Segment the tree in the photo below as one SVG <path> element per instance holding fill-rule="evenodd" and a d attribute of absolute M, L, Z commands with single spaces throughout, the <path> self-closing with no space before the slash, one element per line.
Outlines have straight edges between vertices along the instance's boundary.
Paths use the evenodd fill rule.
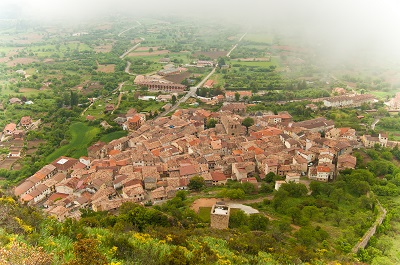
<path fill-rule="evenodd" d="M 317 242 L 313 234 L 314 234 L 313 228 L 308 226 L 302 226 L 296 233 L 295 231 L 295 236 L 300 244 L 304 245 L 305 246 L 311 246 L 315 244 Z"/>
<path fill-rule="evenodd" d="M 251 230 L 256 231 L 254 230 L 261 231 L 266 231 L 269 223 L 269 219 L 263 215 L 261 214 L 251 214 L 249 218 L 249 226 Z"/>
<path fill-rule="evenodd" d="M 246 127 L 246 134 L 248 134 L 248 128 L 253 125 L 254 125 L 254 119 L 250 117 L 246 117 L 242 122 L 242 125 Z"/>
<path fill-rule="evenodd" d="M 273 182 L 276 176 L 275 173 L 271 172 L 270 172 L 267 174 L 266 175 L 264 179 L 267 183 L 269 183 Z"/>
<path fill-rule="evenodd" d="M 237 91 L 235 94 L 235 101 L 239 101 L 240 97 L 240 95 Z"/>
<path fill-rule="evenodd" d="M 304 184 L 291 182 L 290 183 L 286 183 L 282 184 L 279 190 L 282 190 L 280 189 L 287 191 L 290 197 L 294 197 L 298 198 L 304 196 L 308 193 L 308 189 L 307 188 Z"/>
<path fill-rule="evenodd" d="M 235 211 L 231 212 L 229 219 L 229 228 L 239 228 L 243 226 L 247 225 L 248 221 L 248 215 L 247 215 L 241 210 L 237 210 L 239 211 Z"/>
<path fill-rule="evenodd" d="M 220 191 L 218 195 L 225 198 L 236 199 L 243 199 L 245 197 L 245 193 L 242 188 L 238 188 L 236 189 L 224 189 L 221 191 Z"/>
<path fill-rule="evenodd" d="M 339 227 L 341 222 L 345 217 L 345 214 L 343 212 L 339 211 L 336 211 L 332 213 L 332 218 L 336 223 L 337 227 Z"/>
<path fill-rule="evenodd" d="M 292 223 L 295 224 L 299 224 L 300 221 L 302 217 L 302 213 L 300 209 L 297 207 L 290 207 L 288 210 L 288 214 L 289 214 L 292 220 Z"/>
<path fill-rule="evenodd" d="M 77 106 L 78 104 L 79 97 L 78 94 L 71 91 L 70 94 L 70 104 L 71 108 L 73 106 Z"/>
<path fill-rule="evenodd" d="M 210 118 L 212 119 L 209 119 L 206 123 L 206 125 L 208 129 L 211 128 L 215 128 L 215 127 L 218 122 L 216 119 Z"/>
<path fill-rule="evenodd" d="M 222 58 L 219 58 L 218 63 L 219 68 L 220 68 L 224 65 L 226 65 L 224 58 L 220 57 Z"/>
<path fill-rule="evenodd" d="M 182 201 L 186 200 L 187 196 L 187 192 L 182 190 L 180 192 L 179 190 L 176 194 L 176 197 L 180 198 Z"/>
<path fill-rule="evenodd" d="M 319 209 L 315 206 L 311 205 L 313 206 L 304 206 L 302 210 L 302 214 L 309 219 L 312 220 L 313 218 L 314 217 L 319 214 Z"/>
<path fill-rule="evenodd" d="M 254 185 L 252 183 L 246 182 L 242 184 L 241 187 L 246 194 L 251 194 L 255 193 L 256 190 Z"/>
<path fill-rule="evenodd" d="M 189 189 L 197 191 L 201 190 L 205 185 L 205 182 L 203 177 L 199 176 L 195 176 L 190 179 L 188 186 Z"/>
<path fill-rule="evenodd" d="M 153 52 L 154 51 L 152 47 L 150 48 L 149 49 L 149 53 Z"/>
<path fill-rule="evenodd" d="M 274 190 L 274 186 L 273 188 L 272 184 L 261 183 L 261 186 L 259 190 L 260 193 L 272 193 Z"/>
<path fill-rule="evenodd" d="M 99 265 L 104 265 L 108 263 L 105 255 L 100 252 L 98 248 L 98 246 L 99 242 L 95 239 L 91 238 L 87 238 L 85 239 L 80 239 L 74 244 L 74 248 L 73 253 L 74 251 L 75 258 L 67 263 L 67 265 L 80 265 L 84 264 Z"/>
<path fill-rule="evenodd" d="M 177 97 L 174 95 L 172 95 L 172 104 L 174 105 L 176 103 Z"/>

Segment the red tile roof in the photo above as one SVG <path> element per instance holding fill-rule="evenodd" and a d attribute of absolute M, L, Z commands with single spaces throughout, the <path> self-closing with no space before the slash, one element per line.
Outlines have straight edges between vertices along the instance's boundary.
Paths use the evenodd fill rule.
<path fill-rule="evenodd" d="M 326 166 L 318 166 L 317 168 L 317 172 L 323 172 L 327 173 L 330 172 L 330 168 Z"/>
<path fill-rule="evenodd" d="M 127 121 L 130 122 L 136 123 L 141 119 L 140 116 L 136 115 L 134 116 Z"/>

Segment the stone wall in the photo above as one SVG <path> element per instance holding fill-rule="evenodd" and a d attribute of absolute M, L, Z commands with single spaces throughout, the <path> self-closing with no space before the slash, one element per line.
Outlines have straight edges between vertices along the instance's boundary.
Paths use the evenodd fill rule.
<path fill-rule="evenodd" d="M 386 209 L 383 208 L 379 202 L 378 201 L 378 205 L 380 212 L 377 219 L 374 223 L 372 227 L 367 231 L 357 244 L 353 247 L 352 251 L 353 253 L 357 253 L 361 247 L 362 248 L 364 249 L 368 243 L 371 237 L 375 234 L 377 226 L 382 224 L 387 212 Z"/>

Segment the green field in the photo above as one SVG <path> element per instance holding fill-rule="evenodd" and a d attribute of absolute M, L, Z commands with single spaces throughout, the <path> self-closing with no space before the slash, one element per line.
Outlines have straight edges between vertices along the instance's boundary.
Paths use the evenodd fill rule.
<path fill-rule="evenodd" d="M 103 136 L 100 139 L 100 141 L 108 143 L 112 141 L 113 140 L 121 138 L 127 135 L 129 133 L 126 131 L 116 131 Z"/>
<path fill-rule="evenodd" d="M 254 33 L 250 33 L 246 35 L 243 40 L 246 41 L 250 41 L 266 43 L 272 43 L 273 39 L 273 38 L 270 34 L 266 33 L 257 33 L 259 34 Z"/>
<path fill-rule="evenodd" d="M 280 64 L 278 59 L 273 57 L 272 56 L 271 61 L 243 61 L 233 60 L 231 61 L 232 65 L 236 64 L 240 64 L 242 66 L 249 66 L 264 67 L 268 67 L 272 65 L 279 67 Z"/>
<path fill-rule="evenodd" d="M 393 97 L 396 93 L 396 91 L 371 91 L 368 93 L 370 93 L 375 96 L 379 98 L 379 99 L 386 100 L 388 96 L 389 98 Z"/>
<path fill-rule="evenodd" d="M 77 122 L 72 124 L 69 129 L 72 137 L 71 141 L 66 145 L 61 147 L 55 151 L 46 158 L 46 162 L 49 163 L 53 161 L 59 157 L 64 155 L 76 158 L 87 155 L 87 148 L 90 143 L 95 136 L 100 132 L 100 128 L 92 127 L 85 124 L 81 122 Z"/>
<path fill-rule="evenodd" d="M 89 107 L 85 113 L 85 117 L 88 115 L 94 116 L 96 120 L 104 117 L 105 113 L 105 109 L 107 105 L 112 104 L 114 104 L 115 108 L 117 106 L 118 100 L 117 96 L 113 95 L 109 95 L 109 97 L 105 99 L 97 100 L 90 108 Z M 109 102 L 108 99 L 111 98 L 111 99 Z"/>
<path fill-rule="evenodd" d="M 63 57 L 64 53 L 68 51 L 72 51 L 76 50 L 79 52 L 90 51 L 94 50 L 86 44 L 84 43 L 73 42 L 69 42 L 64 44 L 60 44 L 59 46 L 52 44 L 45 45 L 35 46 L 25 49 L 25 51 L 29 53 L 31 52 L 35 54 L 36 56 L 46 58 L 52 55 L 53 54 L 57 54 L 61 57 Z"/>

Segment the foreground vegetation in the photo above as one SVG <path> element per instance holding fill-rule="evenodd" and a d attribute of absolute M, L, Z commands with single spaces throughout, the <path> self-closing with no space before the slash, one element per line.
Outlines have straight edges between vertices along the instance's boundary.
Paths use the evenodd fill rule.
<path fill-rule="evenodd" d="M 269 173 L 261 183 L 261 188 L 258 192 L 251 183 L 241 184 L 230 181 L 226 187 L 214 187 L 203 190 L 202 178 L 194 178 L 189 186 L 197 193 L 178 192 L 176 197 L 160 205 L 144 207 L 133 203 L 125 203 L 116 214 L 86 210 L 82 210 L 82 217 L 79 221 L 68 219 L 63 222 L 44 216 L 40 210 L 20 205 L 12 198 L 3 194 L 0 200 L 1 217 L 0 262 L 18 262 L 37 259 L 42 261 L 33 264 L 255 264 L 324 264 L 335 261 L 341 264 L 352 264 L 358 260 L 372 264 L 389 264 L 382 261 L 398 263 L 398 251 L 395 247 L 399 205 L 400 183 L 400 170 L 391 159 L 399 156 L 398 149 L 391 150 L 378 148 L 365 151 L 361 150 L 357 156 L 363 157 L 355 170 L 347 170 L 341 173 L 334 183 L 310 182 L 311 196 L 305 185 L 292 183 L 282 185 L 279 191 L 272 192 L 273 185 L 280 177 Z M 211 192 L 217 197 L 242 199 L 261 198 L 249 205 L 259 210 L 259 214 L 247 215 L 240 210 L 232 210 L 228 230 L 216 230 L 208 228 L 210 220 L 203 208 L 198 214 L 189 208 L 194 200 Z M 378 198 L 389 212 L 378 232 L 365 250 L 360 250 L 358 254 L 352 254 L 351 250 L 372 224 L 378 214 L 377 203 Z M 13 255 L 9 254 L 23 250 L 25 254 Z M 379 170 L 386 164 L 387 171 Z"/>

